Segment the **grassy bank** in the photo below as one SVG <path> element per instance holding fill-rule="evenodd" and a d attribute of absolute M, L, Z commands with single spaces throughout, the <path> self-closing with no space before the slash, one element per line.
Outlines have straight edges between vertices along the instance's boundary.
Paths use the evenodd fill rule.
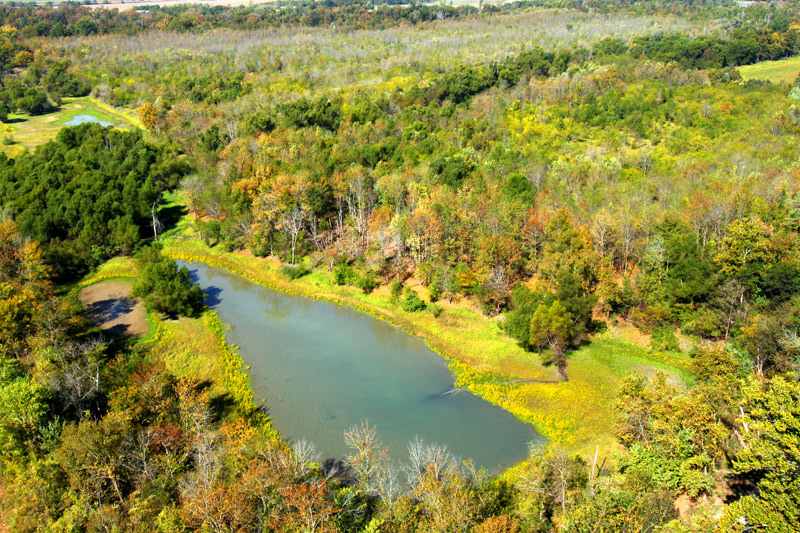
<path fill-rule="evenodd" d="M 210 398 L 224 412 L 251 414 L 256 406 L 243 362 L 235 347 L 228 344 L 225 338 L 226 327 L 212 310 L 206 310 L 199 318 L 182 317 L 175 320 L 168 320 L 154 313 L 148 315 L 150 330 L 148 334 L 136 340 L 133 349 L 143 352 L 147 360 L 162 364 L 169 373 L 177 377 L 192 377 L 207 385 Z M 105 263 L 70 289 L 70 294 L 77 302 L 77 292 L 88 286 L 109 281 L 131 281 L 138 274 L 133 259 L 118 257 Z"/>
<path fill-rule="evenodd" d="M 657 352 L 622 340 L 610 333 L 599 336 L 570 356 L 568 372 L 571 380 L 565 383 L 541 383 L 519 380 L 556 380 L 558 375 L 553 369 L 542 365 L 539 357 L 523 350 L 503 332 L 498 322 L 484 317 L 467 304 L 444 305 L 444 312 L 436 318 L 430 312 L 408 313 L 382 289 L 367 295 L 352 287 L 335 285 L 329 273 L 319 269 L 298 280 L 289 281 L 279 270 L 280 262 L 271 258 L 263 259 L 244 253 L 228 253 L 208 247 L 198 240 L 183 238 L 165 239 L 165 254 L 177 259 L 201 262 L 222 268 L 275 290 L 297 294 L 352 307 L 387 321 L 420 338 L 449 361 L 459 385 L 510 411 L 522 420 L 534 424 L 542 434 L 573 452 L 586 453 L 600 446 L 602 453 L 608 454 L 617 449 L 613 428 L 613 402 L 619 382 L 630 370 L 650 374 L 660 370 L 667 372 L 675 382 L 690 380 L 688 358 L 683 355 Z"/>

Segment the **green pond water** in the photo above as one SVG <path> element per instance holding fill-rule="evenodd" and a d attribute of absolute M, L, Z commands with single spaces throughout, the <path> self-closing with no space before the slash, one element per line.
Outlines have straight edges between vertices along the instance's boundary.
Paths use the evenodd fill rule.
<path fill-rule="evenodd" d="M 452 393 L 454 378 L 442 358 L 427 348 L 423 342 L 382 321 L 348 308 L 270 290 L 220 269 L 201 264 L 178 262 L 187 266 L 207 295 L 207 303 L 230 328 L 226 340 L 239 346 L 241 355 L 247 364 L 257 404 L 265 406 L 275 428 L 288 440 L 306 439 L 315 444 L 323 459 L 338 459 L 349 453 L 343 439 L 343 431 L 365 419 L 376 426 L 380 438 L 397 464 L 407 461 L 407 444 L 416 436 L 445 446 L 460 458 L 473 458 L 476 464 L 496 472 L 526 457 L 530 444 L 544 441 L 530 425 L 524 424 L 506 411 L 464 391 Z"/>

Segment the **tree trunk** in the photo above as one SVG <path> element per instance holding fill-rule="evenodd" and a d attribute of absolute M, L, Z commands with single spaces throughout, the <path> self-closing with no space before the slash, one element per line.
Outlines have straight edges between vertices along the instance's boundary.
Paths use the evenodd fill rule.
<path fill-rule="evenodd" d="M 158 243 L 158 227 L 161 225 L 157 217 L 157 209 L 156 209 L 161 197 L 160 193 L 154 201 L 151 207 L 152 224 L 154 235 L 154 241 Z"/>

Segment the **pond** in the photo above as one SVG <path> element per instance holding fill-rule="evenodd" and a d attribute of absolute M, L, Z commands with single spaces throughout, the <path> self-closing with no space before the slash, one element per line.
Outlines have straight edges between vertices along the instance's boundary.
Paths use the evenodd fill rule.
<path fill-rule="evenodd" d="M 387 323 L 349 308 L 270 290 L 220 269 L 201 264 L 178 262 L 187 266 L 207 295 L 207 303 L 230 328 L 227 334 L 228 341 L 239 346 L 242 357 L 247 363 L 257 404 L 265 405 L 274 426 L 286 440 L 305 439 L 315 444 L 323 458 L 339 459 L 349 453 L 343 439 L 343 431 L 365 419 L 377 427 L 378 434 L 393 460 L 399 464 L 407 460 L 407 445 L 415 436 L 444 445 L 458 457 L 474 459 L 476 464 L 494 473 L 528 456 L 530 444 L 544 441 L 531 426 L 521 422 L 506 411 L 468 392 L 453 392 L 454 378 L 442 358 L 430 350 L 424 343 Z"/>
<path fill-rule="evenodd" d="M 86 123 L 97 123 L 103 126 L 122 126 L 122 124 L 116 124 L 112 122 L 102 120 L 94 116 L 85 114 L 75 116 L 70 120 L 64 123 L 64 126 L 73 126 L 80 125 Z"/>

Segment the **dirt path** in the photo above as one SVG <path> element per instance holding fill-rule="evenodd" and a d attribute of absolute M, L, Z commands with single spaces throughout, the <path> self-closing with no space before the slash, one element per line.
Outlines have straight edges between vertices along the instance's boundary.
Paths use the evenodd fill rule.
<path fill-rule="evenodd" d="M 129 298 L 131 287 L 129 283 L 117 281 L 108 281 L 92 285 L 80 291 L 78 297 L 90 316 L 102 330 L 117 334 L 135 336 L 146 334 L 148 330 L 148 325 L 146 319 L 146 312 L 143 305 L 140 301 Z"/>

